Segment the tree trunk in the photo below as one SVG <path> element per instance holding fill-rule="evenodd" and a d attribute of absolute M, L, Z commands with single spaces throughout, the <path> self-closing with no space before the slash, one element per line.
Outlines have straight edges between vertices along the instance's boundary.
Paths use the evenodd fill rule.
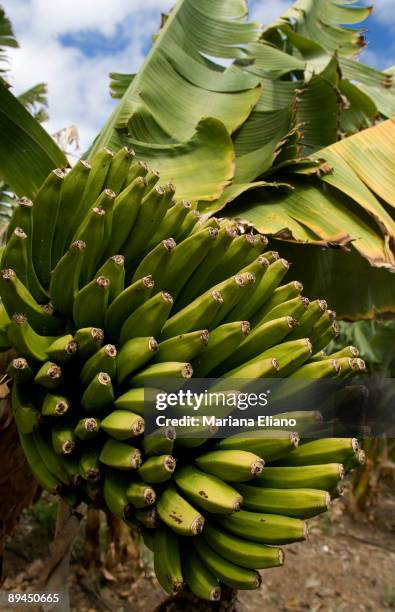
<path fill-rule="evenodd" d="M 16 427 L 12 415 L 12 410 L 10 400 L 10 390 L 8 386 L 5 371 L 8 364 L 15 355 L 9 351 L 0 355 L 0 584 L 2 583 L 3 571 L 3 559 L 5 540 L 5 536 L 12 531 L 23 509 L 29 506 L 37 492 L 38 485 L 34 478 L 26 461 L 20 445 Z"/>
<path fill-rule="evenodd" d="M 186 609 L 189 612 L 240 612 L 240 607 L 237 598 L 237 591 L 223 586 L 221 598 L 219 602 L 210 602 L 204 601 L 196 597 L 189 593 L 183 592 L 174 596 L 171 596 L 164 600 L 155 610 L 155 612 L 184 612 Z"/>
<path fill-rule="evenodd" d="M 105 562 L 106 568 L 110 570 L 120 564 L 127 562 L 131 562 L 133 570 L 131 580 L 135 580 L 141 573 L 140 549 L 139 542 L 135 540 L 129 529 L 123 521 L 110 512 L 106 516 L 108 531 L 107 549 Z"/>

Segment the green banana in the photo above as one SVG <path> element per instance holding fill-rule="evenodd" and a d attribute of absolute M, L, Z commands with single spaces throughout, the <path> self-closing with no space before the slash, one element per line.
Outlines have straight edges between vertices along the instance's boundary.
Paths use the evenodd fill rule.
<path fill-rule="evenodd" d="M 303 520 L 286 516 L 246 511 L 242 509 L 240 512 L 225 516 L 215 518 L 221 526 L 232 533 L 245 539 L 271 545 L 286 544 L 305 540 L 307 536 L 307 525 Z"/>
<path fill-rule="evenodd" d="M 301 378 L 318 378 L 333 377 L 340 372 L 341 368 L 338 360 L 334 359 L 326 359 L 328 360 L 319 361 L 305 364 L 290 374 L 290 378 L 296 379 Z"/>
<path fill-rule="evenodd" d="M 277 319 L 283 316 L 291 316 L 297 320 L 306 310 L 309 304 L 309 300 L 300 295 L 292 299 L 276 306 L 268 312 L 269 313 L 261 317 L 261 310 L 258 310 L 252 318 L 252 324 L 261 324 L 274 319 Z"/>
<path fill-rule="evenodd" d="M 327 345 L 339 335 L 340 328 L 338 322 L 334 321 L 324 334 L 322 334 L 320 338 L 314 339 L 312 340 L 313 348 L 314 354 L 327 346 Z"/>
<path fill-rule="evenodd" d="M 323 415 L 318 411 L 310 411 L 300 410 L 298 411 L 293 411 L 282 413 L 276 413 L 271 415 L 272 423 L 266 426 L 266 429 L 275 428 L 278 426 L 283 427 L 284 425 L 284 429 L 289 430 L 290 428 L 286 426 L 286 423 L 283 423 L 283 420 L 289 421 L 294 420 L 299 433 L 316 429 L 323 421 Z M 291 394 L 295 391 L 291 388 Z"/>
<path fill-rule="evenodd" d="M 105 318 L 105 329 L 113 340 L 118 342 L 122 326 L 129 316 L 142 305 L 148 299 L 152 292 L 154 285 L 152 277 L 148 275 L 133 283 L 122 292 L 110 305 L 107 310 Z"/>
<path fill-rule="evenodd" d="M 154 550 L 154 540 L 155 532 L 149 529 L 142 527 L 141 527 L 140 531 L 143 539 L 144 544 L 152 553 Z"/>
<path fill-rule="evenodd" d="M 96 274 L 97 277 L 103 276 L 109 280 L 109 305 L 116 297 L 121 294 L 124 289 L 125 282 L 125 278 L 124 257 L 121 255 L 113 255 L 107 259 L 105 263 L 100 267 Z"/>
<path fill-rule="evenodd" d="M 170 455 L 160 455 L 156 456 L 148 457 L 142 464 L 138 471 L 142 480 L 150 484 L 155 484 L 164 482 L 170 479 L 176 467 L 176 460 Z"/>
<path fill-rule="evenodd" d="M 69 240 L 71 241 L 72 237 L 80 226 L 83 220 L 88 214 L 88 212 L 95 202 L 105 187 L 106 178 L 113 158 L 113 153 L 110 148 L 105 147 L 97 152 L 90 160 L 91 169 L 82 194 L 79 200 L 79 204 L 74 213 L 72 219 L 70 226 Z"/>
<path fill-rule="evenodd" d="M 93 449 L 85 449 L 82 453 L 79 459 L 79 471 L 83 479 L 95 482 L 99 480 L 101 476 L 101 470 L 99 460 L 99 454 L 97 450 Z"/>
<path fill-rule="evenodd" d="M 237 303 L 224 319 L 225 322 L 233 321 L 239 317 L 239 312 L 243 311 L 245 302 L 248 302 L 250 298 L 253 299 L 256 289 L 262 281 L 263 278 L 271 262 L 264 255 L 260 255 L 256 260 L 242 269 L 238 274 L 253 274 L 255 281 L 249 283 L 244 292 L 243 300 Z"/>
<path fill-rule="evenodd" d="M 299 438 L 297 434 L 286 431 L 278 431 L 272 430 L 268 432 L 256 430 L 237 434 L 221 440 L 216 444 L 216 449 L 243 450 L 251 452 L 264 459 L 265 463 L 273 461 L 289 454 L 299 444 Z"/>
<path fill-rule="evenodd" d="M 256 258 L 259 254 L 255 248 L 257 245 L 257 240 L 254 235 L 250 233 L 246 233 L 238 236 L 232 240 L 229 246 L 219 259 L 217 259 L 216 264 L 207 277 L 207 287 L 215 285 L 235 274 L 240 270 L 240 264 L 246 265 Z"/>
<path fill-rule="evenodd" d="M 77 342 L 76 342 L 71 334 L 67 334 L 58 338 L 51 343 L 48 348 L 47 351 L 48 358 L 61 364 L 67 363 L 72 357 L 76 355 L 78 348 Z"/>
<path fill-rule="evenodd" d="M 135 271 L 132 278 L 132 283 L 149 274 L 155 278 L 157 278 L 168 269 L 167 268 L 173 263 L 173 253 L 177 243 L 171 237 L 160 242 L 151 250 L 147 254 L 142 260 Z"/>
<path fill-rule="evenodd" d="M 86 160 L 80 159 L 66 175 L 62 183 L 61 191 L 53 243 L 51 257 L 51 267 L 53 270 L 69 246 L 69 229 L 81 203 L 81 196 L 85 188 L 91 169 L 91 165 Z"/>
<path fill-rule="evenodd" d="M 194 208 L 188 212 L 182 224 L 178 227 L 173 235 L 174 239 L 179 242 L 186 238 L 193 230 L 201 216 L 201 213 L 195 208 Z"/>
<path fill-rule="evenodd" d="M 101 410 L 113 402 L 114 398 L 114 393 L 111 378 L 106 372 L 100 372 L 94 376 L 84 392 L 81 399 L 81 404 L 85 411 L 92 411 Z"/>
<path fill-rule="evenodd" d="M 226 315 L 232 310 L 236 304 L 246 299 L 246 292 L 255 284 L 256 280 L 255 276 L 252 273 L 248 272 L 247 273 L 239 274 L 223 281 L 223 282 L 215 287 L 214 290 L 218 291 L 222 296 L 224 304 L 216 314 L 211 322 L 211 328 L 215 328 L 222 321 L 226 319 Z"/>
<path fill-rule="evenodd" d="M 334 353 L 330 354 L 325 353 L 325 351 L 321 351 L 315 354 L 311 357 L 310 362 L 320 361 L 332 359 L 338 359 L 345 358 L 354 359 L 359 357 L 359 351 L 356 347 L 352 346 L 348 346 L 339 350 Z"/>
<path fill-rule="evenodd" d="M 264 304 L 260 310 L 255 315 L 264 322 L 265 318 L 268 316 L 267 320 L 271 320 L 279 317 L 270 316 L 271 311 L 275 308 L 300 296 L 304 286 L 298 281 L 292 281 L 284 285 L 277 287 L 273 292 L 271 296 Z"/>
<path fill-rule="evenodd" d="M 178 536 L 172 531 L 166 527 L 162 526 L 155 530 L 154 543 L 154 571 L 159 583 L 165 591 L 171 594 L 176 594 L 182 589 L 184 581 L 181 567 L 180 546 Z"/>
<path fill-rule="evenodd" d="M 62 488 L 62 484 L 49 470 L 41 458 L 33 435 L 24 433 L 20 430 L 18 430 L 20 443 L 27 459 L 31 470 L 35 478 L 41 487 L 52 493 L 59 493 Z"/>
<path fill-rule="evenodd" d="M 119 410 L 115 410 L 106 416 L 101 423 L 101 428 L 110 436 L 118 440 L 127 440 L 142 434 L 144 431 L 144 418 L 129 411 Z"/>
<path fill-rule="evenodd" d="M 12 407 L 15 420 L 19 434 L 30 434 L 39 427 L 40 415 L 39 411 L 33 405 L 25 386 L 14 382 L 12 389 Z"/>
<path fill-rule="evenodd" d="M 155 399 L 160 390 L 140 387 L 129 390 L 115 399 L 114 404 L 118 409 L 129 410 L 141 416 L 144 416 L 145 401 L 152 403 Z"/>
<path fill-rule="evenodd" d="M 80 373 L 80 380 L 86 387 L 99 372 L 105 372 L 113 379 L 116 373 L 116 363 L 117 351 L 114 345 L 106 344 L 90 357 L 85 363 Z"/>
<path fill-rule="evenodd" d="M 6 372 L 15 382 L 19 383 L 24 384 L 31 380 L 33 376 L 33 372 L 26 359 L 22 357 L 12 359 L 7 367 Z"/>
<path fill-rule="evenodd" d="M 127 498 L 133 505 L 136 509 L 144 508 L 151 505 L 155 503 L 156 499 L 156 494 L 154 489 L 143 481 L 132 481 L 128 486 L 125 493 Z"/>
<path fill-rule="evenodd" d="M 197 298 L 186 307 L 178 312 L 166 321 L 163 327 L 162 334 L 162 339 L 164 340 L 177 335 L 204 328 L 211 329 L 211 324 L 221 308 L 224 302 L 221 293 L 215 290 L 210 290 Z"/>
<path fill-rule="evenodd" d="M 32 253 L 37 277 L 44 287 L 49 287 L 51 268 L 51 255 L 57 217 L 59 208 L 61 187 L 66 174 L 60 169 L 55 169 L 49 175 L 42 185 L 35 199 L 33 209 L 34 239 L 32 245 Z"/>
<path fill-rule="evenodd" d="M 37 277 L 33 262 L 32 248 L 33 236 L 33 202 L 27 198 L 23 197 L 17 200 L 17 206 L 11 219 L 8 227 L 7 236 L 7 241 L 11 238 L 12 234 L 17 227 L 21 228 L 27 236 L 26 244 L 28 260 L 27 262 L 28 268 L 28 289 L 36 300 L 40 303 L 46 303 L 48 300 L 48 294 L 42 286 Z"/>
<path fill-rule="evenodd" d="M 16 200 L 14 212 L 7 227 L 6 239 L 7 243 L 14 231 L 16 227 L 19 227 L 28 235 L 32 233 L 32 215 L 33 201 L 26 197 L 21 197 Z"/>
<path fill-rule="evenodd" d="M 92 279 L 98 267 L 102 256 L 105 237 L 106 224 L 107 224 L 106 218 L 107 214 L 104 208 L 95 206 L 89 212 L 76 232 L 73 237 L 73 242 L 80 241 L 84 242 L 86 246 L 83 253 L 82 260 L 82 264 L 80 270 L 79 286 L 82 287 Z"/>
<path fill-rule="evenodd" d="M 278 371 L 279 367 L 277 360 L 273 358 L 264 358 L 260 359 L 259 357 L 227 372 L 223 376 L 223 378 L 237 378 L 241 379 L 266 378 L 273 378 Z"/>
<path fill-rule="evenodd" d="M 345 471 L 343 465 L 338 463 L 327 463 L 329 464 L 294 466 L 290 468 L 286 467 L 266 467 L 264 471 L 258 477 L 256 483 L 258 486 L 289 489 L 304 488 L 319 489 L 327 491 L 335 487 L 337 483 L 343 479 L 345 475 Z"/>
<path fill-rule="evenodd" d="M 78 328 L 86 327 L 90 323 L 96 327 L 103 328 L 105 315 L 109 299 L 109 291 L 110 281 L 103 276 L 99 276 L 86 285 L 76 294 L 73 307 L 73 318 L 75 323 Z"/>
<path fill-rule="evenodd" d="M 188 284 L 181 292 L 177 300 L 177 308 L 180 309 L 186 306 L 194 299 L 208 288 L 207 281 L 207 277 L 211 272 L 237 235 L 237 228 L 232 225 L 220 229 L 217 237 L 211 245 L 210 249 L 205 253 L 204 257 L 199 266 L 195 268 L 189 279 Z"/>
<path fill-rule="evenodd" d="M 235 486 L 242 496 L 244 501 L 243 505 L 247 510 L 275 514 L 304 519 L 310 518 L 328 510 L 330 502 L 330 496 L 327 491 L 320 490 L 299 488 L 295 489 L 284 489 L 256 487 L 243 484 L 236 484 Z"/>
<path fill-rule="evenodd" d="M 191 209 L 191 203 L 187 200 L 184 199 L 177 202 L 167 211 L 161 223 L 153 234 L 152 238 L 148 240 L 147 248 L 151 249 L 160 242 L 169 237 L 174 235 L 182 224 L 186 216 Z"/>
<path fill-rule="evenodd" d="M 71 454 L 74 450 L 76 445 L 76 438 L 72 427 L 66 424 L 60 423 L 56 423 L 52 428 L 52 445 L 55 452 L 60 455 L 67 455 Z"/>
<path fill-rule="evenodd" d="M 137 177 L 140 177 L 144 178 L 147 174 L 149 170 L 147 164 L 143 161 L 138 160 L 140 161 L 136 161 L 132 163 L 129 170 L 127 180 L 127 185 L 128 185 L 134 181 Z"/>
<path fill-rule="evenodd" d="M 28 263 L 29 259 L 28 241 L 28 237 L 24 230 L 19 227 L 16 227 L 7 242 L 1 257 L 1 268 L 3 269 L 10 268 L 14 270 L 17 276 L 24 285 L 29 289 L 29 267 Z"/>
<path fill-rule="evenodd" d="M 240 302 L 236 308 L 232 311 L 231 316 L 237 319 L 244 319 L 251 320 L 257 311 L 271 295 L 278 286 L 289 269 L 289 263 L 284 259 L 275 259 L 268 267 L 259 282 L 254 285 L 254 289 L 248 300 Z M 267 252 L 262 255 L 267 259 Z"/>
<path fill-rule="evenodd" d="M 182 551 L 182 571 L 188 587 L 195 596 L 206 601 L 219 601 L 221 597 L 221 589 L 218 583 L 218 579 L 206 566 L 195 551 L 193 547 L 185 547 Z"/>
<path fill-rule="evenodd" d="M 38 304 L 29 291 L 17 277 L 15 273 L 12 269 L 3 269 L 0 274 L 0 291 L 2 296 L 2 300 L 8 315 L 10 318 L 15 313 L 22 313 L 27 317 L 30 324 L 37 333 L 44 334 L 57 334 L 61 326 L 61 321 L 48 312 L 45 308 Z"/>
<path fill-rule="evenodd" d="M 171 290 L 175 298 L 177 297 L 196 268 L 200 265 L 206 254 L 212 247 L 218 236 L 218 230 L 210 227 L 193 234 L 184 240 L 174 248 L 171 253 L 171 264 L 163 268 L 157 278 L 154 272 L 151 272 L 156 280 L 156 286 L 157 290 Z"/>
<path fill-rule="evenodd" d="M 39 431 L 35 431 L 33 435 L 37 450 L 43 462 L 51 474 L 60 482 L 65 485 L 69 485 L 70 483 L 69 475 L 62 464 L 58 455 L 54 451 L 51 444 L 46 441 L 40 433 Z"/>
<path fill-rule="evenodd" d="M 161 520 L 176 533 L 182 536 L 195 536 L 201 533 L 203 529 L 205 520 L 203 516 L 180 495 L 176 490 L 174 486 L 170 485 L 161 494 L 157 503 L 157 510 Z"/>
<path fill-rule="evenodd" d="M 61 385 L 63 381 L 63 373 L 61 367 L 54 363 L 49 361 L 48 361 L 43 364 L 34 377 L 34 381 L 39 385 L 47 389 L 51 390 L 55 389 Z"/>
<path fill-rule="evenodd" d="M 159 520 L 157 511 L 155 507 L 149 507 L 151 508 L 139 509 L 135 511 L 135 517 L 140 524 L 141 522 L 143 526 L 148 529 L 157 529 L 159 526 Z"/>
<path fill-rule="evenodd" d="M 215 524 L 210 522 L 206 522 L 203 532 L 203 536 L 209 545 L 215 550 L 225 559 L 239 566 L 251 569 L 264 569 L 283 565 L 284 559 L 284 552 L 279 548 L 266 546 L 260 543 L 247 540 L 225 531 L 221 529 Z"/>
<path fill-rule="evenodd" d="M 100 461 L 107 466 L 120 470 L 137 470 L 141 464 L 141 453 L 138 449 L 123 442 L 113 439 L 108 439 L 103 445 L 100 456 Z"/>
<path fill-rule="evenodd" d="M 109 510 L 114 514 L 127 522 L 129 518 L 131 518 L 133 514 L 133 507 L 126 497 L 126 492 L 127 482 L 124 477 L 124 475 L 115 470 L 106 469 L 104 477 L 103 493 L 106 504 Z"/>
<path fill-rule="evenodd" d="M 78 348 L 78 355 L 82 361 L 86 360 L 99 350 L 101 346 L 104 339 L 104 333 L 102 329 L 93 327 L 88 327 L 77 330 L 75 336 L 75 340 L 77 344 Z"/>
<path fill-rule="evenodd" d="M 97 437 L 100 431 L 100 427 L 101 423 L 99 419 L 90 417 L 88 418 L 83 418 L 79 420 L 74 430 L 75 436 L 81 440 L 88 440 L 93 439 Z"/>
<path fill-rule="evenodd" d="M 124 146 L 113 157 L 105 182 L 106 188 L 110 189 L 117 193 L 121 192 L 125 185 L 130 167 L 135 156 L 135 152 L 131 148 Z"/>
<path fill-rule="evenodd" d="M 256 327 L 252 331 L 242 342 L 236 350 L 230 354 L 228 358 L 222 361 L 216 371 L 217 375 L 237 367 L 258 356 L 264 351 L 280 342 L 291 333 L 298 323 L 293 317 L 286 316 L 280 318 L 271 320 Z"/>
<path fill-rule="evenodd" d="M 203 346 L 198 356 L 192 363 L 194 371 L 196 377 L 204 377 L 216 368 L 220 364 L 237 351 L 242 345 L 244 340 L 248 335 L 250 331 L 250 326 L 248 321 L 235 321 L 235 322 L 223 324 L 210 332 L 209 341 L 207 345 Z"/>
<path fill-rule="evenodd" d="M 129 380 L 129 387 L 140 387 L 146 384 L 151 380 L 172 378 L 179 379 L 188 379 L 192 377 L 193 371 L 191 364 L 180 362 L 164 362 L 162 363 L 154 364 L 147 367 Z"/>
<path fill-rule="evenodd" d="M 242 482 L 250 480 L 261 474 L 264 467 L 264 461 L 256 455 L 248 451 L 238 450 L 215 450 L 202 454 L 195 459 L 196 464 L 200 469 L 221 479 L 227 482 Z"/>
<path fill-rule="evenodd" d="M 154 362 L 164 362 L 172 360 L 183 362 L 188 362 L 197 357 L 208 343 L 209 341 L 209 332 L 206 330 L 198 330 L 177 336 L 164 341 L 158 347 L 153 359 Z"/>
<path fill-rule="evenodd" d="M 111 235 L 107 247 L 107 255 L 109 256 L 120 251 L 126 242 L 134 226 L 146 185 L 145 179 L 141 176 L 137 176 L 115 199 L 112 223 Z"/>
<path fill-rule="evenodd" d="M 71 454 L 64 455 L 64 454 L 57 455 L 58 460 L 62 467 L 68 475 L 70 481 L 73 486 L 79 486 L 84 482 L 79 472 L 78 459 L 75 455 Z"/>
<path fill-rule="evenodd" d="M 292 466 L 311 465 L 322 464 L 326 462 L 334 462 L 343 463 L 355 455 L 359 449 L 358 441 L 354 438 L 323 438 L 325 439 L 314 440 L 306 442 L 293 450 L 281 461 L 282 465 Z"/>
<path fill-rule="evenodd" d="M 156 455 L 169 455 L 172 453 L 176 436 L 176 430 L 172 427 L 164 427 L 158 429 L 151 433 L 143 437 L 142 445 L 145 455 L 149 456 Z"/>
<path fill-rule="evenodd" d="M 318 300 L 318 299 L 311 302 L 310 303 L 305 311 L 299 319 L 299 325 L 289 336 L 289 340 L 294 340 L 299 339 L 305 337 L 309 337 L 309 335 L 314 326 L 323 314 L 327 309 L 327 304 L 325 300 Z"/>
<path fill-rule="evenodd" d="M 50 288 L 51 297 L 55 310 L 71 318 L 73 311 L 74 300 L 79 290 L 81 268 L 86 248 L 85 242 L 81 240 L 77 240 L 71 244 L 68 250 L 57 263 L 51 275 Z"/>
<path fill-rule="evenodd" d="M 41 411 L 43 416 L 52 416 L 59 417 L 64 416 L 68 412 L 70 408 L 70 404 L 67 398 L 58 395 L 54 395 L 50 393 L 46 393 L 45 397 L 41 407 Z"/>
<path fill-rule="evenodd" d="M 157 170 L 149 169 L 147 175 L 146 173 L 145 177 L 147 184 L 144 194 L 145 195 L 146 195 L 156 186 L 160 179 L 160 174 Z M 174 191 L 175 193 L 175 189 L 174 187 Z"/>
<path fill-rule="evenodd" d="M 187 465 L 176 471 L 174 478 L 177 485 L 181 490 L 192 502 L 204 510 L 218 514 L 224 514 L 236 512 L 240 509 L 243 499 L 236 490 L 215 476 L 205 473 L 191 465 Z"/>
<path fill-rule="evenodd" d="M 259 588 L 262 580 L 260 574 L 256 571 L 245 568 L 235 564 L 227 560 L 215 552 L 202 536 L 194 539 L 193 543 L 201 560 L 214 575 L 221 579 L 222 582 L 232 589 L 241 589 L 246 590 Z"/>
<path fill-rule="evenodd" d="M 122 345 L 129 340 L 133 338 L 153 335 L 156 336 L 160 333 L 167 319 L 173 304 L 173 298 L 168 292 L 160 292 L 150 298 L 130 315 L 126 320 L 122 326 L 120 334 L 120 344 Z"/>
<path fill-rule="evenodd" d="M 156 352 L 158 349 L 158 344 L 154 337 L 136 337 L 126 342 L 121 348 L 116 358 L 117 366 L 117 376 L 118 384 L 121 384 L 133 373 L 140 368 L 144 366 L 154 357 Z"/>
<path fill-rule="evenodd" d="M 276 359 L 279 365 L 278 376 L 283 378 L 288 376 L 310 358 L 312 351 L 311 342 L 306 338 L 284 342 L 281 344 L 273 346 L 265 351 L 258 357 L 253 359 L 246 364 L 252 364 L 256 361 L 273 358 Z"/>
<path fill-rule="evenodd" d="M 332 310 L 326 309 L 321 315 L 310 331 L 309 336 L 310 339 L 313 343 L 317 340 L 330 329 L 332 325 L 336 318 L 336 313 Z M 318 352 L 319 348 L 318 350 L 313 352 Z"/>
<path fill-rule="evenodd" d="M 33 360 L 42 362 L 48 360 L 48 350 L 51 345 L 53 337 L 41 336 L 35 332 L 33 328 L 30 326 L 26 316 L 22 314 L 14 314 L 8 327 L 8 338 L 17 351 L 19 355 Z"/>
<path fill-rule="evenodd" d="M 166 213 L 172 198 L 163 187 L 155 186 L 148 194 L 143 197 L 131 235 L 123 250 L 126 264 L 133 262 L 145 249 L 146 242 L 152 231 L 155 231 L 157 224 L 158 226 Z"/>

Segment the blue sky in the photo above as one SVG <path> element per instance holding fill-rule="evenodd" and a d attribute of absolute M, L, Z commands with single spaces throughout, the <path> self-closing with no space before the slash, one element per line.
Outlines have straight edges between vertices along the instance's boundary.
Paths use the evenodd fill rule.
<path fill-rule="evenodd" d="M 52 133 L 73 124 L 77 125 L 80 135 L 81 151 L 85 150 L 108 116 L 114 104 L 108 93 L 108 75 L 109 71 L 136 72 L 150 46 L 151 35 L 157 31 L 160 19 L 160 13 L 168 11 L 175 1 L 169 0 L 44 0 L 0 0 L 13 23 L 21 48 L 12 52 L 12 73 L 11 81 L 17 93 L 40 81 L 47 82 L 49 90 L 50 120 L 45 126 Z M 374 13 L 367 23 L 369 47 L 362 56 L 363 60 L 380 68 L 395 65 L 395 0 L 376 0 Z M 268 24 L 292 4 L 292 0 L 250 0 L 251 19 Z"/>

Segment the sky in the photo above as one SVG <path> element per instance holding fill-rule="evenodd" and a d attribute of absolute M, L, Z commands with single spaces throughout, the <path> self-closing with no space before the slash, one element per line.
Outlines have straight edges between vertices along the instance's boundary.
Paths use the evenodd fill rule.
<path fill-rule="evenodd" d="M 80 137 L 80 154 L 88 147 L 108 117 L 115 103 L 109 95 L 109 72 L 137 72 L 150 46 L 151 36 L 158 29 L 161 12 L 167 12 L 175 0 L 78 0 L 0 0 L 12 23 L 21 48 L 10 51 L 11 61 L 10 81 L 17 95 L 38 82 L 46 82 L 48 86 L 50 120 L 44 125 L 51 134 L 71 125 L 77 125 Z M 369 47 L 363 54 L 363 60 L 379 68 L 395 65 L 395 0 L 376 0 L 374 13 L 367 23 Z M 270 23 L 292 4 L 292 0 L 250 0 L 250 19 L 265 24 Z"/>

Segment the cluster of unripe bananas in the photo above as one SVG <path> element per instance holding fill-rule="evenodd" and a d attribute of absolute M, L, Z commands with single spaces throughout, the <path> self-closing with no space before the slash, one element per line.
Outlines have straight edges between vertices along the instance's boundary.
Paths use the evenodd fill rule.
<path fill-rule="evenodd" d="M 290 266 L 268 247 L 265 236 L 241 232 L 231 220 L 203 219 L 191 202 L 176 199 L 173 184 L 158 186 L 160 175 L 132 157 L 134 153 L 125 147 L 115 155 L 105 147 L 90 162 L 80 161 L 67 173 L 54 169 L 40 189 L 34 202 L 21 198 L 10 225 L 1 264 L 0 291 L 3 304 L 0 316 L 0 346 L 14 349 L 16 354 L 7 371 L 13 379 L 12 404 L 22 446 L 35 477 L 45 489 L 63 496 L 73 505 L 83 501 L 112 512 L 134 527 L 138 524 L 146 544 L 154 551 L 155 572 L 162 587 L 172 594 L 187 585 L 196 596 L 209 600 L 220 599 L 220 583 L 239 589 L 256 588 L 260 582 L 259 569 L 281 565 L 284 556 L 277 546 L 306 538 L 305 520 L 327 509 L 330 497 L 347 469 L 362 457 L 356 440 L 349 438 L 314 439 L 300 445 L 297 433 L 273 431 L 266 434 L 239 434 L 220 440 L 211 438 L 213 431 L 202 431 L 201 438 L 176 437 L 175 430 L 167 426 L 144 437 L 144 386 L 159 378 L 221 377 L 240 379 L 294 377 L 294 378 L 346 377 L 365 368 L 355 348 L 347 347 L 333 356 L 322 351 L 337 332 L 335 315 L 322 300 L 305 299 L 300 282 L 281 283 Z M 317 424 L 317 411 L 303 413 L 302 426 L 310 429 Z"/>

